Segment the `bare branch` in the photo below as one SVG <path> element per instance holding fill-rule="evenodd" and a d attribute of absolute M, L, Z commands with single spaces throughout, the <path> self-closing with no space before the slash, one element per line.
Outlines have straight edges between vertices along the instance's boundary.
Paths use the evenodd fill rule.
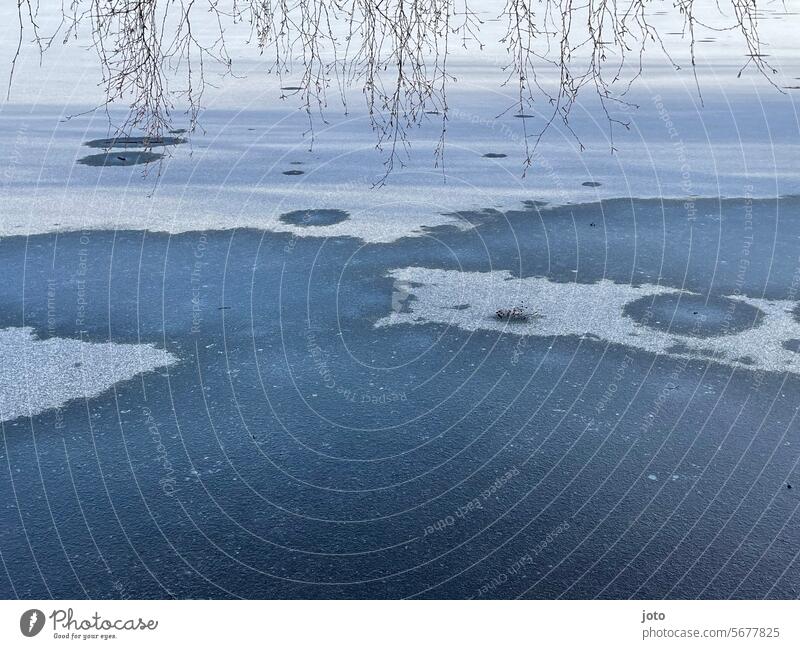
<path fill-rule="evenodd" d="M 249 25 L 250 41 L 269 60 L 268 71 L 279 77 L 284 96 L 297 95 L 306 112 L 313 144 L 315 119 L 325 120 L 329 91 L 334 90 L 347 113 L 348 91 L 360 88 L 378 148 L 386 153 L 384 177 L 406 159 L 412 130 L 433 114 L 441 119 L 441 137 L 435 149 L 436 165 L 442 165 L 448 119 L 447 89 L 454 79 L 448 72 L 448 56 L 455 44 L 467 50 L 482 50 L 481 29 L 483 22 L 468 0 L 62 0 L 60 24 L 52 35 L 44 36 L 38 24 L 38 0 L 18 0 L 19 39 L 11 67 L 9 89 L 26 33 L 42 54 L 59 34 L 65 42 L 77 38 L 79 28 L 86 24 L 101 66 L 106 104 L 121 103 L 127 107 L 127 119 L 116 128 L 123 133 L 138 129 L 158 138 L 172 125 L 172 112 L 179 103 L 188 113 L 190 130 L 195 128 L 208 81 L 208 64 L 214 62 L 230 75 L 233 63 L 226 47 L 226 29 L 239 23 Z M 570 122 L 570 113 L 587 85 L 598 101 L 608 128 L 612 152 L 615 127 L 628 128 L 628 120 L 616 116 L 636 107 L 625 98 L 633 83 L 642 75 L 644 49 L 653 44 L 676 66 L 650 16 L 651 0 L 507 0 L 501 16 L 508 26 L 502 41 L 509 59 L 500 65 L 507 75 L 505 83 L 516 85 L 515 109 L 521 116 L 526 145 L 525 169 L 546 132 L 558 121 L 582 145 Z M 777 87 L 759 36 L 757 0 L 726 0 L 732 16 L 723 16 L 721 4 L 716 5 L 723 23 L 713 26 L 697 18 L 694 0 L 675 0 L 671 10 L 681 17 L 699 93 L 695 53 L 697 27 L 738 33 L 747 54 L 738 75 L 751 67 Z M 209 16 L 214 27 L 211 37 L 200 37 L 196 24 L 201 18 L 207 27 Z M 538 126 L 529 133 L 530 116 L 537 116 Z M 282 79 L 292 77 L 296 85 L 284 87 Z"/>

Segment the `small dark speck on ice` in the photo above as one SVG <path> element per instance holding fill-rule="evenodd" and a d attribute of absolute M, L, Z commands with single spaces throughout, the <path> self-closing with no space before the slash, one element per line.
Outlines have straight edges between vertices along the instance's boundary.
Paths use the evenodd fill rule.
<path fill-rule="evenodd" d="M 507 157 L 507 155 L 502 153 L 495 153 L 489 152 L 491 153 L 486 153 L 482 156 L 485 158 L 496 159 L 503 158 Z"/>
<path fill-rule="evenodd" d="M 290 170 L 282 171 L 283 175 L 292 176 L 303 175 L 305 172 L 301 170 L 296 170 L 294 169 Z"/>
<path fill-rule="evenodd" d="M 598 187 L 602 185 L 602 183 L 594 181 L 587 181 L 582 183 L 582 186 L 587 187 Z"/>

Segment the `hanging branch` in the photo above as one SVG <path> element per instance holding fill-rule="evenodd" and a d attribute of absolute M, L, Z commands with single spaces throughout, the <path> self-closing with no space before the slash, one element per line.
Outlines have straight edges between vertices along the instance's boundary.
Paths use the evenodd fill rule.
<path fill-rule="evenodd" d="M 126 121 L 117 127 L 121 134 L 140 128 L 150 137 L 160 137 L 172 124 L 172 112 L 176 104 L 188 106 L 190 130 L 195 128 L 208 78 L 208 63 L 214 62 L 230 75 L 233 63 L 226 48 L 226 27 L 244 23 L 250 27 L 250 41 L 268 61 L 267 71 L 281 78 L 301 68 L 299 86 L 282 92 L 298 96 L 308 118 L 313 143 L 315 119 L 325 120 L 329 91 L 334 90 L 347 112 L 347 91 L 360 88 L 378 148 L 386 153 L 384 178 L 408 156 L 410 132 L 430 115 L 441 117 L 441 136 L 435 150 L 436 164 L 442 164 L 448 117 L 447 89 L 453 80 L 446 67 L 454 43 L 468 51 L 483 49 L 480 18 L 467 0 L 62 0 L 60 25 L 47 37 L 38 24 L 39 0 L 18 0 L 19 40 L 11 66 L 11 76 L 27 36 L 43 54 L 59 36 L 65 42 L 77 39 L 84 25 L 100 62 L 106 107 L 119 102 L 128 108 Z M 653 44 L 678 70 L 649 14 L 655 0 L 507 0 L 501 16 L 508 26 L 502 39 L 508 58 L 502 68 L 507 74 L 505 85 L 516 85 L 515 109 L 522 114 L 534 113 L 544 121 L 532 134 L 523 118 L 526 169 L 540 141 L 557 121 L 583 146 L 570 123 L 570 113 L 587 85 L 596 97 L 608 125 L 612 152 L 615 127 L 629 128 L 616 109 L 635 107 L 625 99 L 632 84 L 642 75 L 644 49 Z M 672 10 L 682 18 L 692 68 L 696 77 L 695 28 L 737 31 L 747 54 L 738 75 L 752 67 L 769 80 L 776 70 L 768 63 L 759 37 L 757 0 L 725 0 L 733 14 L 718 26 L 699 21 L 694 0 L 674 0 Z M 201 38 L 195 28 L 199 19 L 213 26 L 212 35 Z M 721 17 L 723 0 L 716 3 Z"/>

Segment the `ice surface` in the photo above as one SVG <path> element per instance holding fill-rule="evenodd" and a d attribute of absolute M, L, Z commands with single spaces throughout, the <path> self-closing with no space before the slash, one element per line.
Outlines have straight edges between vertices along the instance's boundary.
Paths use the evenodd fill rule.
<path fill-rule="evenodd" d="M 736 77 L 744 55 L 735 33 L 710 33 L 717 42 L 697 44 L 699 92 L 689 65 L 678 71 L 653 47 L 642 77 L 627 98 L 639 107 L 626 112 L 631 130 L 616 129 L 613 155 L 608 123 L 590 92 L 573 110 L 570 123 L 581 142 L 557 122 L 538 148 L 531 167 L 524 174 L 525 142 L 541 124 L 546 107 L 533 105 L 534 119 L 515 119 L 516 89 L 503 83 L 502 65 L 507 56 L 499 40 L 503 24 L 495 19 L 503 3 L 488 3 L 481 6 L 486 47 L 471 54 L 453 51 L 445 157 L 438 165 L 433 154 L 441 133 L 442 117 L 435 114 L 411 134 L 411 154 L 380 187 L 387 152 L 379 151 L 358 91 L 350 99 L 347 110 L 331 100 L 324 121 L 316 121 L 312 142 L 307 115 L 294 96 L 280 89 L 281 81 L 264 73 L 269 64 L 232 31 L 228 43 L 239 76 L 213 80 L 217 88 L 208 88 L 199 129 L 182 146 L 158 147 L 168 157 L 151 165 L 90 166 L 77 163 L 95 151 L 83 144 L 115 135 L 111 125 L 121 123 L 126 113 L 118 110 L 91 112 L 102 100 L 96 56 L 75 46 L 53 46 L 41 65 L 34 47 L 23 48 L 9 101 L 0 110 L 0 168 L 3 174 L 0 236 L 84 229 L 145 229 L 170 232 L 210 229 L 252 228 L 293 233 L 303 237 L 352 236 L 371 243 L 427 234 L 427 228 L 459 222 L 446 214 L 459 210 L 512 207 L 524 200 L 585 203 L 611 197 L 652 197 L 685 199 L 695 196 L 776 196 L 800 193 L 796 164 L 800 151 L 794 90 L 778 91 L 752 70 Z M 775 84 L 790 88 L 800 74 L 797 51 L 792 49 L 792 21 L 767 8 L 760 26 L 779 74 Z M 311 228 L 283 223 L 279 217 L 289 211 L 339 209 L 352 215 L 345 222 Z M 17 42 L 16 8 L 11 2 L 0 10 L 7 33 L 0 43 L 0 60 L 10 60 Z M 688 45 L 679 35 L 669 35 L 667 44 L 679 64 L 687 63 Z M 180 111 L 175 111 L 176 127 L 183 127 Z M 295 164 L 302 175 L 286 175 Z M 679 22 L 664 31 L 680 32 Z"/>

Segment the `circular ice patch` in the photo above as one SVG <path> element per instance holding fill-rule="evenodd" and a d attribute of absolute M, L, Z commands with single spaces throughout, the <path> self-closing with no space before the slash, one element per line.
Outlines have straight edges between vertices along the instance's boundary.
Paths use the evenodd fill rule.
<path fill-rule="evenodd" d="M 737 333 L 759 325 L 764 314 L 760 309 L 746 303 L 722 297 L 710 297 L 681 293 L 669 293 L 653 296 L 646 296 L 626 304 L 623 310 L 624 314 L 642 325 L 670 333 L 699 337 L 711 337 Z"/>
<path fill-rule="evenodd" d="M 115 152 L 110 152 L 90 155 L 78 160 L 79 164 L 102 167 L 123 167 L 154 162 L 163 158 L 163 154 L 144 151 L 131 151 Z"/>
<path fill-rule="evenodd" d="M 300 226 L 327 226 L 337 224 L 350 218 L 348 212 L 336 209 L 311 209 L 309 210 L 298 210 L 282 214 L 279 218 L 282 222 L 293 225 Z"/>

